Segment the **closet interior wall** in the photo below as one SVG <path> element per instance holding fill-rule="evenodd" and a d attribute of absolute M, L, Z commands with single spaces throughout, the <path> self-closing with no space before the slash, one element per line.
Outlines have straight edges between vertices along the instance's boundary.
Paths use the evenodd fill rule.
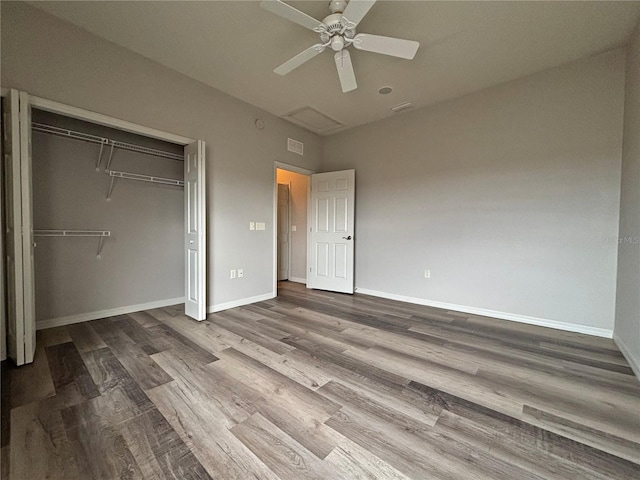
<path fill-rule="evenodd" d="M 33 163 L 34 230 L 90 230 L 111 231 L 110 236 L 103 238 L 101 258 L 97 258 L 98 237 L 36 237 L 35 260 L 36 314 L 37 322 L 68 319 L 118 309 L 164 302 L 180 302 L 184 295 L 184 188 L 116 178 L 109 203 L 107 196 L 112 179 L 105 170 L 111 147 L 104 146 L 100 171 L 95 171 L 100 149 L 99 144 L 32 131 Z M 184 147 L 34 109 L 33 122 L 67 129 L 182 155 Z M 183 179 L 183 162 L 115 148 L 109 169 L 165 178 Z"/>

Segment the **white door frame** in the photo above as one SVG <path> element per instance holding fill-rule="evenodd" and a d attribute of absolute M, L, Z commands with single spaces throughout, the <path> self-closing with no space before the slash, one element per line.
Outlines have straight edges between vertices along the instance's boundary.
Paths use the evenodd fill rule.
<path fill-rule="evenodd" d="M 309 176 L 315 173 L 315 171 L 282 162 L 274 161 L 273 176 L 273 226 L 274 224 L 273 233 L 273 292 L 272 290 L 273 297 L 277 297 L 277 279 L 278 275 L 277 252 L 277 198 L 278 194 L 277 181 L 277 170 L 280 169 Z M 308 187 L 307 192 L 307 218 L 309 218 L 310 196 L 310 190 Z M 307 228 L 307 250 L 308 252 L 309 233 Z M 288 268 L 292 268 L 290 264 Z"/>

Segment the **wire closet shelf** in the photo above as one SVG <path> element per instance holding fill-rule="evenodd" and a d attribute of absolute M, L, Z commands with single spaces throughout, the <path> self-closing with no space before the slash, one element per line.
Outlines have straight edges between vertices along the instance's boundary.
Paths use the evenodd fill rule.
<path fill-rule="evenodd" d="M 101 259 L 101 253 L 103 245 L 103 241 L 105 237 L 111 237 L 111 231 L 103 230 L 65 230 L 61 229 L 55 230 L 36 230 L 33 230 L 33 237 L 98 237 L 97 259 Z"/>
<path fill-rule="evenodd" d="M 33 131 L 68 138 L 84 141 L 101 145 L 100 158 L 101 158 L 102 150 L 105 146 L 113 148 L 117 148 L 178 161 L 183 161 L 183 156 L 180 154 L 151 148 L 129 143 L 119 141 L 108 138 L 75 131 L 41 123 L 33 122 L 32 127 Z"/>

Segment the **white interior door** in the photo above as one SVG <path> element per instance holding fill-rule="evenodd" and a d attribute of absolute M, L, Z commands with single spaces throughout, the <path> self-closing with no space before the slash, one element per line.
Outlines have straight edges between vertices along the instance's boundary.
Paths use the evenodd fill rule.
<path fill-rule="evenodd" d="M 354 212 L 355 190 L 355 169 L 311 175 L 311 214 L 309 230 L 309 273 L 307 287 L 316 289 L 347 293 L 354 293 Z"/>
<path fill-rule="evenodd" d="M 35 310 L 33 256 L 33 229 L 31 171 L 31 111 L 28 94 L 11 89 L 4 103 L 4 155 L 4 178 L 6 226 L 7 303 L 8 309 L 7 340 L 8 354 L 18 366 L 33 362 L 35 350 Z"/>
<path fill-rule="evenodd" d="M 184 178 L 185 186 L 185 314 L 199 321 L 206 319 L 206 209 L 205 186 L 205 143 L 201 140 L 185 146 Z"/>
<path fill-rule="evenodd" d="M 283 184 L 277 184 L 278 189 L 277 232 L 277 242 L 278 248 L 277 252 L 278 262 L 278 281 L 287 280 L 289 277 L 289 238 L 290 234 L 289 219 L 289 185 Z"/>

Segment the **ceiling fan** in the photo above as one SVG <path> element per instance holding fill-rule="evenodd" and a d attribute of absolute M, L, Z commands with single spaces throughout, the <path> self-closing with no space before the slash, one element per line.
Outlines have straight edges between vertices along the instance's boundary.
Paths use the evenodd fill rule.
<path fill-rule="evenodd" d="M 275 14 L 309 29 L 319 34 L 321 43 L 316 44 L 308 48 L 276 68 L 274 72 L 280 75 L 285 75 L 322 52 L 329 47 L 335 52 L 334 57 L 341 86 L 344 93 L 357 89 L 357 84 L 351 58 L 347 48 L 351 45 L 357 49 L 413 60 L 419 46 L 419 42 L 363 33 L 356 34 L 356 27 L 374 4 L 376 0 L 331 0 L 329 6 L 330 14 L 320 22 L 301 11 L 279 0 L 262 0 L 261 7 Z"/>

